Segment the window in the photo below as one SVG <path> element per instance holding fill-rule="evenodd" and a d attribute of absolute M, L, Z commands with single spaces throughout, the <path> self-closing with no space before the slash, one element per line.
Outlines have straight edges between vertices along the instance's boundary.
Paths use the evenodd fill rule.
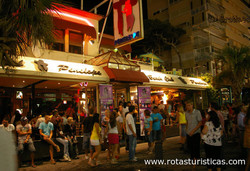
<path fill-rule="evenodd" d="M 73 53 L 82 54 L 83 52 L 82 47 L 83 49 L 83 34 L 75 32 L 70 31 L 69 34 L 69 52 Z"/>
<path fill-rule="evenodd" d="M 202 14 L 202 21 L 205 21 L 205 15 L 203 11 Z"/>
<path fill-rule="evenodd" d="M 79 33 L 71 31 L 69 33 L 69 52 L 79 54 L 83 54 L 83 34 L 81 33 Z"/>
<path fill-rule="evenodd" d="M 193 9 L 193 4 L 194 3 L 190 2 L 190 8 Z"/>
<path fill-rule="evenodd" d="M 55 41 L 50 48 L 50 49 L 60 51 L 64 51 L 64 37 L 65 35 L 64 30 L 60 30 L 58 29 L 54 31 L 55 39 Z"/>
<path fill-rule="evenodd" d="M 192 25 L 194 25 L 194 16 L 192 16 Z"/>

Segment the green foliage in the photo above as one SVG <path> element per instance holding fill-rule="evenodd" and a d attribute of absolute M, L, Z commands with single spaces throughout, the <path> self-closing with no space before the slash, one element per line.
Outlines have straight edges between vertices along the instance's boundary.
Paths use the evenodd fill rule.
<path fill-rule="evenodd" d="M 11 66 L 18 66 L 21 64 L 15 61 L 19 55 L 24 55 L 26 48 L 37 41 L 47 43 L 53 43 L 53 28 L 52 17 L 49 12 L 51 10 L 57 11 L 56 8 L 58 4 L 59 0 L 0 0 L 0 63 L 3 69 L 6 65 Z"/>
<path fill-rule="evenodd" d="M 249 47 L 241 47 L 241 48 L 226 46 L 218 56 L 218 60 L 222 61 L 224 66 L 222 72 L 216 76 L 214 80 L 216 84 L 221 85 L 230 85 L 232 88 L 232 92 L 234 100 L 235 98 L 235 103 L 236 105 L 241 103 L 240 96 L 242 89 L 244 86 L 245 76 L 250 73 L 250 51 Z"/>
<path fill-rule="evenodd" d="M 133 44 L 132 45 L 133 53 L 136 55 L 144 54 L 145 53 L 152 52 L 158 56 L 161 56 L 161 54 L 164 50 L 168 50 L 172 47 L 168 44 L 166 42 L 163 38 L 167 39 L 170 42 L 175 44 L 175 45 L 179 43 L 179 37 L 186 33 L 183 29 L 172 26 L 169 22 L 165 21 L 166 22 L 162 22 L 159 20 L 144 20 L 144 39 Z M 161 35 L 162 36 L 157 36 L 157 35 Z"/>
<path fill-rule="evenodd" d="M 202 74 L 200 78 L 204 81 L 208 83 L 209 87 L 208 86 L 207 93 L 208 101 L 211 102 L 218 102 L 219 98 L 219 94 L 217 89 L 216 88 L 215 89 L 213 85 L 214 83 L 214 79 L 212 75 L 213 74 L 208 73 L 204 73 L 206 74 Z"/>

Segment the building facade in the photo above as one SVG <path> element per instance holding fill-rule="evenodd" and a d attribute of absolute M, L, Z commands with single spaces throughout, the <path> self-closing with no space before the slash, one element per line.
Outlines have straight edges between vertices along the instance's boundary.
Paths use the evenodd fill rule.
<path fill-rule="evenodd" d="M 215 57 L 225 45 L 229 44 L 237 47 L 250 45 L 250 38 L 249 29 L 250 25 L 249 20 L 250 15 L 249 5 L 249 1 L 239 0 L 158 0 L 156 4 L 154 0 L 147 0 L 148 12 L 148 19 L 158 19 L 162 21 L 169 21 L 173 26 L 182 28 L 186 31 L 185 35 L 181 37 L 180 41 L 181 43 L 177 46 L 181 54 L 184 72 L 189 75 L 199 76 L 200 74 L 208 72 L 215 76 L 223 68 L 221 63 L 216 61 Z M 172 63 L 172 67 L 178 68 L 178 57 L 173 48 L 170 53 L 166 58 Z"/>

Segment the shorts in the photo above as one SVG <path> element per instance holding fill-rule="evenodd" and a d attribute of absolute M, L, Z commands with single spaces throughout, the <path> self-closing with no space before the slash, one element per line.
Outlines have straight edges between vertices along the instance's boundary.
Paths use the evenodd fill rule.
<path fill-rule="evenodd" d="M 152 143 L 153 141 L 152 131 L 151 130 L 150 135 L 148 135 L 148 132 L 150 131 L 146 130 L 145 131 L 145 139 L 148 143 Z"/>
<path fill-rule="evenodd" d="M 87 149 L 90 148 L 88 149 L 93 150 L 93 148 L 90 143 L 90 139 L 91 133 L 84 133 L 83 136 L 83 144 L 82 148 L 85 149 Z"/>
<path fill-rule="evenodd" d="M 180 124 L 180 128 L 179 126 L 180 130 L 180 136 L 182 137 L 186 137 L 186 125 L 184 124 Z"/>
<path fill-rule="evenodd" d="M 23 152 L 24 148 L 25 147 L 23 146 L 27 144 L 28 146 L 29 151 L 31 152 L 35 152 L 36 150 L 34 146 L 34 144 L 31 138 L 30 138 L 26 144 L 24 144 L 24 142 L 24 140 L 18 140 L 18 144 L 17 149 L 18 152 Z"/>
<path fill-rule="evenodd" d="M 91 146 L 99 146 L 100 144 L 100 140 L 90 140 Z"/>
<path fill-rule="evenodd" d="M 162 135 L 162 131 L 160 130 L 153 130 L 152 133 L 153 140 L 156 141 L 161 140 Z"/>
<path fill-rule="evenodd" d="M 119 144 L 119 135 L 117 134 L 108 134 L 108 138 L 109 144 Z"/>

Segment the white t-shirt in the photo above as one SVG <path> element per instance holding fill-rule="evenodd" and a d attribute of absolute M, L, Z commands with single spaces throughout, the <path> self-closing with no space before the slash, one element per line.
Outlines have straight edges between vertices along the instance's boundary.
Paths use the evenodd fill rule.
<path fill-rule="evenodd" d="M 15 126 L 12 124 L 8 124 L 8 126 L 6 127 L 2 124 L 1 123 L 0 128 L 2 128 L 6 130 L 6 131 L 11 132 L 15 130 Z"/>
<path fill-rule="evenodd" d="M 43 117 L 39 118 L 38 118 L 36 123 L 35 126 L 37 129 L 39 127 L 40 123 L 45 122 L 45 118 Z"/>
<path fill-rule="evenodd" d="M 161 110 L 162 108 L 164 110 L 165 109 L 165 105 L 163 104 L 161 104 L 157 107 Z"/>
<path fill-rule="evenodd" d="M 208 131 L 207 134 L 205 134 L 202 138 L 206 144 L 214 146 L 222 146 L 221 135 L 222 137 L 221 132 L 222 128 L 221 125 L 217 128 L 216 129 L 211 121 L 207 122 L 204 124 L 208 127 Z"/>
<path fill-rule="evenodd" d="M 123 119 L 122 116 L 119 115 L 116 119 L 117 122 L 122 123 L 123 123 Z"/>
<path fill-rule="evenodd" d="M 118 134 L 117 124 L 115 127 L 113 127 L 112 129 L 110 123 L 108 123 L 109 128 L 108 133 L 109 134 Z"/>
<path fill-rule="evenodd" d="M 122 111 L 122 117 L 125 118 L 125 115 L 128 111 L 129 113 L 129 107 L 125 107 L 127 108 L 123 108 Z"/>
<path fill-rule="evenodd" d="M 0 144 L 0 170 L 13 171 L 17 171 L 17 165 L 16 156 L 17 156 L 16 152 L 15 148 L 16 149 L 14 142 L 14 138 L 13 138 L 12 134 L 8 133 L 8 132 L 2 129 L 0 129 L 0 135 L 1 139 Z"/>
<path fill-rule="evenodd" d="M 130 129 L 128 125 L 131 124 L 133 130 L 136 134 L 136 129 L 134 120 L 132 115 L 129 113 L 128 115 L 127 113 L 126 120 L 126 127 L 127 135 L 132 135 L 133 133 Z"/>
<path fill-rule="evenodd" d="M 25 126 L 23 126 L 20 124 L 16 126 L 16 130 L 19 131 L 23 132 L 27 132 L 31 129 L 32 129 L 31 125 L 27 123 Z M 18 135 L 18 140 L 25 140 L 27 136 L 27 134 L 25 135 Z"/>

